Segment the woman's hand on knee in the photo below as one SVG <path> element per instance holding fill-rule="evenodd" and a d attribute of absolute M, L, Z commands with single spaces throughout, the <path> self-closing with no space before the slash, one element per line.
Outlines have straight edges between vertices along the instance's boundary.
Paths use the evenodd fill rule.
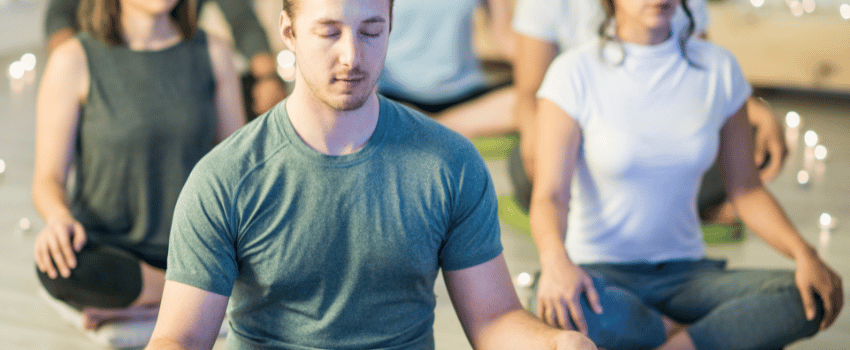
<path fill-rule="evenodd" d="M 573 323 L 583 335 L 588 335 L 588 329 L 581 306 L 581 298 L 586 297 L 594 312 L 601 315 L 602 309 L 600 299 L 591 279 L 583 270 L 574 264 L 569 263 L 561 268 L 546 269 L 542 270 L 539 282 L 538 291 L 537 314 L 546 324 L 565 329 L 573 329 Z"/>
<path fill-rule="evenodd" d="M 801 295 L 806 318 L 810 320 L 815 318 L 817 311 L 816 301 L 814 296 L 815 292 L 823 302 L 824 315 L 820 326 L 821 330 L 825 329 L 831 325 L 835 320 L 843 307 L 843 290 L 841 277 L 820 259 L 816 256 L 797 260 L 797 268 L 795 274 L 795 280 Z"/>
<path fill-rule="evenodd" d="M 51 278 L 56 278 L 60 275 L 66 278 L 70 276 L 71 270 L 76 267 L 76 253 L 80 251 L 86 242 L 86 236 L 83 228 L 81 224 L 68 215 L 49 219 L 46 226 L 38 235 L 35 240 L 34 249 L 34 258 L 39 271 L 45 273 Z"/>

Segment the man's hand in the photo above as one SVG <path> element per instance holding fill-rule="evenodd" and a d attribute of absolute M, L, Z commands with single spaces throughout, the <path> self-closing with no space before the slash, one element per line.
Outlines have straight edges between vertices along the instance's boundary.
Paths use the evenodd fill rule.
<path fill-rule="evenodd" d="M 820 297 L 824 304 L 824 315 L 820 326 L 821 330 L 828 328 L 835 320 L 838 316 L 843 306 L 843 291 L 841 277 L 836 273 L 819 258 L 813 255 L 804 257 L 798 260 L 795 276 L 796 283 L 800 292 L 807 319 L 812 320 L 816 314 L 816 302 L 814 296 L 814 292 Z"/>
<path fill-rule="evenodd" d="M 86 241 L 86 236 L 82 225 L 69 216 L 61 216 L 48 220 L 46 226 L 35 239 L 34 250 L 34 258 L 39 271 L 45 273 L 51 278 L 57 278 L 60 273 L 63 278 L 69 277 L 72 269 L 76 268 L 76 258 L 75 254 L 81 250 Z"/>

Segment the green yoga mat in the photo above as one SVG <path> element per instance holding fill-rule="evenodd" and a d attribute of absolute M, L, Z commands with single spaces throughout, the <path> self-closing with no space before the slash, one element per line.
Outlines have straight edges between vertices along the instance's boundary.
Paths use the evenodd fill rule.
<path fill-rule="evenodd" d="M 528 215 L 517 202 L 513 194 L 504 194 L 497 197 L 498 201 L 498 215 L 501 220 L 519 233 L 530 237 L 531 233 Z M 711 224 L 702 226 L 704 241 L 709 244 L 739 242 L 745 238 L 743 224 L 737 222 L 731 225 Z"/>
<path fill-rule="evenodd" d="M 495 159 L 503 159 L 507 158 L 513 148 L 518 144 L 519 140 L 518 136 L 514 134 L 510 134 L 506 135 L 501 135 L 489 137 L 472 139 L 472 141 L 475 146 L 484 159 L 492 160 Z"/>
<path fill-rule="evenodd" d="M 498 215 L 501 220 L 519 233 L 531 237 L 531 232 L 528 215 L 517 202 L 514 195 L 510 194 L 505 194 L 497 196 L 498 204 Z"/>

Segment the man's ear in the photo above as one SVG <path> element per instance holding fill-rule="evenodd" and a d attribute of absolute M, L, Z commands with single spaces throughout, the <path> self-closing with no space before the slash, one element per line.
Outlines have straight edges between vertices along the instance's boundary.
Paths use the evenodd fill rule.
<path fill-rule="evenodd" d="M 279 29 L 280 27 L 280 34 L 284 44 L 289 51 L 295 52 L 294 41 L 295 34 L 294 29 L 293 21 L 292 20 L 286 11 L 281 11 L 280 18 Z"/>

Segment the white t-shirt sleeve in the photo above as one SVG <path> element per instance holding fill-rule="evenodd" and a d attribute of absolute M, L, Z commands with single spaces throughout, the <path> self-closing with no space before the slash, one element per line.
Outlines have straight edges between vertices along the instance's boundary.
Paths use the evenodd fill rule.
<path fill-rule="evenodd" d="M 580 112 L 583 106 L 582 103 L 585 99 L 585 92 L 583 78 L 580 74 L 580 56 L 571 51 L 558 56 L 549 67 L 537 95 L 538 98 L 545 98 L 551 101 L 557 105 L 579 123 L 583 128 L 585 121 Z"/>
<path fill-rule="evenodd" d="M 724 54 L 724 58 L 722 70 L 724 75 L 724 81 L 726 85 L 725 91 L 729 102 L 725 115 L 727 119 L 740 109 L 752 93 L 752 88 L 746 79 L 735 57 L 728 50 L 721 49 Z"/>
<path fill-rule="evenodd" d="M 516 3 L 512 25 L 515 32 L 524 35 L 547 41 L 553 42 L 557 40 L 557 9 L 559 8 L 556 3 L 550 0 L 518 0 Z"/>

